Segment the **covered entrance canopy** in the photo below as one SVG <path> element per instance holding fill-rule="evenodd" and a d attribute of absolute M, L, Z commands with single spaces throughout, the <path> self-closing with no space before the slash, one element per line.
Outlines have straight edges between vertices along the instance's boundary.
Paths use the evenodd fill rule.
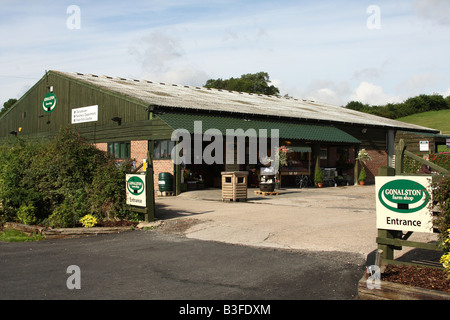
<path fill-rule="evenodd" d="M 230 117 L 170 113 L 164 113 L 157 116 L 173 129 L 185 129 L 194 134 L 194 121 L 201 121 L 203 134 L 207 129 L 218 129 L 226 136 L 226 129 L 243 129 L 245 133 L 249 129 L 254 129 L 258 135 L 260 129 L 267 129 L 267 138 L 270 138 L 270 129 L 279 129 L 279 138 L 316 142 L 325 142 L 351 144 L 360 144 L 361 142 L 349 134 L 335 127 L 296 123 L 292 123 L 277 121 L 259 120 L 236 118 Z"/>
<path fill-rule="evenodd" d="M 288 163 L 281 168 L 279 178 L 281 183 L 284 185 L 294 178 L 293 183 L 297 183 L 295 179 L 300 175 L 311 175 L 312 159 L 312 154 L 318 157 L 320 144 L 330 145 L 351 146 L 359 145 L 361 142 L 351 135 L 333 126 L 326 126 L 296 122 L 289 122 L 272 120 L 249 118 L 239 118 L 230 116 L 197 114 L 175 113 L 158 113 L 156 116 L 174 130 L 181 129 L 187 130 L 191 134 L 200 133 L 204 134 L 208 129 L 215 129 L 220 131 L 225 138 L 228 129 L 233 136 L 242 136 L 259 138 L 262 131 L 263 138 L 267 133 L 267 138 L 270 139 L 272 131 L 277 128 L 280 146 L 285 144 L 289 148 Z M 259 166 L 250 165 L 250 166 L 227 166 L 214 169 L 210 169 L 202 168 L 198 165 L 188 166 L 190 168 L 196 167 L 196 171 L 202 172 L 202 177 L 213 175 L 218 175 L 221 170 L 229 171 L 238 170 L 250 170 L 249 182 L 252 182 L 252 171 L 255 175 L 254 179 L 259 181 Z M 241 129 L 240 133 L 237 129 Z"/>

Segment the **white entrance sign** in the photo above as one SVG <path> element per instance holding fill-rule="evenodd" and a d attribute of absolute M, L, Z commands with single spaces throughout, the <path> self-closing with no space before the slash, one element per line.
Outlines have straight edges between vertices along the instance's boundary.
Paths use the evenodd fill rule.
<path fill-rule="evenodd" d="M 146 207 L 146 203 L 145 180 L 145 175 L 137 174 L 126 174 L 126 204 L 130 205 L 142 207 Z"/>
<path fill-rule="evenodd" d="M 92 105 L 94 106 L 89 106 L 80 108 L 72 109 L 72 119 L 71 123 L 73 124 L 98 121 L 98 105 Z"/>
<path fill-rule="evenodd" d="M 424 232 L 429 233 L 433 233 L 432 213 L 429 207 L 431 199 L 431 176 L 375 176 L 376 198 L 376 223 L 378 229 Z"/>

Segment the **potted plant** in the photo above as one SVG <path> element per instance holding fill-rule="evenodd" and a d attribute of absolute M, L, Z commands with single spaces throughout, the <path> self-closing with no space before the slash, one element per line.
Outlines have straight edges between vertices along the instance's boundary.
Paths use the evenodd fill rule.
<path fill-rule="evenodd" d="M 323 173 L 321 169 L 319 164 L 319 160 L 317 158 L 315 170 L 315 174 L 314 181 L 316 185 L 320 188 L 323 186 Z"/>
<path fill-rule="evenodd" d="M 360 185 L 364 185 L 367 178 L 367 175 L 364 166 L 367 163 L 365 162 L 371 161 L 371 158 L 367 151 L 365 149 L 361 149 L 358 154 L 357 158 L 356 159 L 361 165 L 361 171 L 360 171 L 358 179 L 360 183 Z"/>
<path fill-rule="evenodd" d="M 362 166 L 361 171 L 360 171 L 358 179 L 361 186 L 365 185 L 365 181 L 367 177 L 367 176 L 364 166 Z"/>

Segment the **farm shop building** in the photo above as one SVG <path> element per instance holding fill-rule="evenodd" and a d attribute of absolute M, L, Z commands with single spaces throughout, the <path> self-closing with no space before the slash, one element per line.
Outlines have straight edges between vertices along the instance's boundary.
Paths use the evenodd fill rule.
<path fill-rule="evenodd" d="M 355 180 L 354 165 L 358 150 L 365 148 L 373 160 L 367 163 L 368 182 L 373 182 L 380 166 L 392 165 L 396 132 L 401 130 L 436 134 L 436 130 L 400 122 L 318 102 L 296 99 L 169 84 L 140 80 L 55 71 L 48 71 L 0 120 L 0 140 L 20 136 L 26 139 L 46 139 L 56 134 L 60 128 L 69 124 L 75 125 L 79 133 L 98 148 L 110 152 L 120 159 L 132 158 L 138 167 L 147 156 L 147 150 L 153 154 L 153 166 L 155 174 L 155 187 L 157 191 L 159 173 L 166 172 L 173 174 L 176 186 L 194 186 L 191 182 L 207 187 L 220 187 L 220 175 L 222 171 L 247 170 L 256 177 L 260 163 L 248 163 L 250 145 L 249 138 L 246 144 L 246 164 L 228 165 L 221 160 L 209 165 L 192 152 L 191 164 L 177 165 L 172 161 L 171 152 L 174 142 L 170 140 L 175 129 L 183 129 L 192 134 L 192 149 L 194 144 L 195 122 L 200 123 L 202 133 L 210 129 L 220 130 L 225 136 L 227 129 L 253 129 L 258 133 L 265 128 L 270 136 L 271 129 L 278 129 L 280 146 L 285 146 L 289 149 L 287 165 L 281 168 L 282 186 L 295 185 L 298 175 L 313 175 L 315 162 L 318 157 L 322 168 L 333 168 L 336 175 L 353 184 Z M 203 137 L 202 145 L 203 149 L 212 143 Z M 223 144 L 224 156 L 228 147 L 224 137 Z"/>

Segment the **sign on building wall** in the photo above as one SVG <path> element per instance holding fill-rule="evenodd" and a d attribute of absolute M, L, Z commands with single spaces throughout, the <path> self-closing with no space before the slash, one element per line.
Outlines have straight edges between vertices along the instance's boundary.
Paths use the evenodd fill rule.
<path fill-rule="evenodd" d="M 72 119 L 71 123 L 74 124 L 80 123 L 93 122 L 98 121 L 98 105 L 92 105 L 94 106 L 89 106 L 80 108 L 72 109 Z"/>
<path fill-rule="evenodd" d="M 376 198 L 376 223 L 378 229 L 424 232 L 433 233 L 432 213 L 429 207 L 431 199 L 431 177 L 427 176 L 375 176 Z"/>
<path fill-rule="evenodd" d="M 42 103 L 42 107 L 45 113 L 51 113 L 54 109 L 56 106 L 57 100 L 56 95 L 52 92 L 48 92 L 44 97 Z"/>
<path fill-rule="evenodd" d="M 419 151 L 421 151 L 428 152 L 429 150 L 429 141 L 420 141 L 419 144 Z"/>
<path fill-rule="evenodd" d="M 146 207 L 145 175 L 135 174 L 126 174 L 126 204 L 130 205 L 142 207 Z"/>

